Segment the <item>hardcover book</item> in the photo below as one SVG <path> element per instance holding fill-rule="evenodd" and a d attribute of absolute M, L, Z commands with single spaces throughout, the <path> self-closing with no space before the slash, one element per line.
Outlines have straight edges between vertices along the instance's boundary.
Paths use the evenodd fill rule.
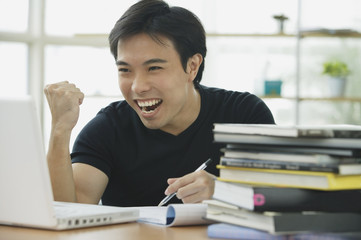
<path fill-rule="evenodd" d="M 283 235 L 275 234 L 271 234 L 267 232 L 259 230 L 231 224 L 223 223 L 215 223 L 208 226 L 207 231 L 208 237 L 213 238 L 229 239 L 256 240 L 344 240 L 359 239 L 360 233 L 322 233 L 318 232 L 310 233 L 288 234 L 281 234 Z"/>
<path fill-rule="evenodd" d="M 336 163 L 344 160 L 344 158 L 338 157 L 333 157 L 327 154 L 317 154 L 295 153 L 278 152 L 272 151 L 267 151 L 263 150 L 259 151 L 253 151 L 226 149 L 221 149 L 224 153 L 224 157 L 233 158 L 240 158 L 253 159 L 262 160 L 279 161 L 294 162 L 317 163 Z"/>
<path fill-rule="evenodd" d="M 361 175 L 341 175 L 333 173 L 322 172 L 302 171 L 281 170 L 248 168 L 228 167 L 221 165 L 216 166 L 220 169 L 220 174 L 219 179 L 225 181 L 236 182 L 248 184 L 271 186 L 275 186 L 310 189 L 327 190 L 334 190 L 361 189 Z"/>
<path fill-rule="evenodd" d="M 289 137 L 314 137 L 337 138 L 361 138 L 361 126 L 357 125 L 342 124 L 316 125 L 291 125 L 289 126 L 285 125 L 263 124 L 250 124 L 228 123 L 215 123 L 213 132 L 228 133 L 246 134 L 257 135 L 278 136 Z"/>
<path fill-rule="evenodd" d="M 255 145 L 231 143 L 226 145 L 226 148 L 222 149 L 222 151 L 242 151 L 265 152 L 285 153 L 292 154 L 319 154 L 335 156 L 340 157 L 361 157 L 361 149 L 351 149 L 343 148 L 345 149 L 331 148 L 317 147 L 311 146 L 313 147 L 294 146 L 280 145 L 282 146 L 274 145 L 267 145 L 259 144 Z"/>
<path fill-rule="evenodd" d="M 207 209 L 206 218 L 210 220 L 237 225 L 269 232 L 270 233 L 288 233 L 311 232 L 345 232 L 360 231 L 361 227 L 361 214 L 357 213 L 352 213 L 316 212 L 295 212 L 291 213 L 271 212 L 264 212 L 262 213 L 251 211 L 218 201 L 214 200 L 206 200 L 202 202 L 208 204 Z"/>
<path fill-rule="evenodd" d="M 305 138 L 277 137 L 273 136 L 253 135 L 243 134 L 220 133 L 214 132 L 214 141 L 221 143 L 235 143 L 247 145 L 254 145 L 277 146 L 288 146 L 311 147 L 315 147 L 343 149 L 354 149 L 361 150 L 361 143 L 360 139 L 356 138 L 318 138 L 320 137 Z"/>
<path fill-rule="evenodd" d="M 271 187 L 249 185 L 216 180 L 213 199 L 221 201 L 235 206 L 253 211 L 260 212 L 268 211 L 283 212 L 318 211 L 333 212 L 361 212 L 361 190 L 324 191 L 293 188 Z"/>
<path fill-rule="evenodd" d="M 340 175 L 361 175 L 361 160 L 356 160 L 352 162 L 340 163 L 314 163 L 289 161 L 258 160 L 257 159 L 237 158 L 221 157 L 220 161 L 220 165 L 234 167 L 248 168 L 271 169 L 302 171 L 327 172 L 336 173 Z"/>
<path fill-rule="evenodd" d="M 267 232 L 254 229 L 240 226 L 232 225 L 234 224 L 218 223 L 208 225 L 207 232 L 208 237 L 213 238 L 230 239 L 234 239 L 261 240 L 286 240 L 288 239 L 287 235 L 274 235 Z"/>

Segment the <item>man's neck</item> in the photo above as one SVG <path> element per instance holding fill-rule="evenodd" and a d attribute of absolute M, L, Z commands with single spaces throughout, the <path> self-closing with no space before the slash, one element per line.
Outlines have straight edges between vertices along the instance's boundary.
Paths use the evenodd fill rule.
<path fill-rule="evenodd" d="M 198 118 L 200 112 L 201 106 L 201 97 L 199 91 L 195 88 L 193 87 L 190 93 L 190 95 L 188 100 L 186 106 L 184 106 L 186 109 L 186 113 L 182 114 L 178 120 L 177 118 L 177 122 L 178 126 L 174 126 L 174 128 L 162 129 L 161 130 L 176 136 L 185 131 L 188 127 L 192 125 L 194 121 Z"/>

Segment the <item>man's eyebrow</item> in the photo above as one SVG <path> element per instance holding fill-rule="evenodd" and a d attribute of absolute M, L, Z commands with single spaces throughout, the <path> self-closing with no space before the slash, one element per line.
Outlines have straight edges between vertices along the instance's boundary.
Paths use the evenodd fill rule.
<path fill-rule="evenodd" d="M 157 63 L 166 63 L 167 61 L 163 59 L 155 58 L 154 59 L 150 59 L 144 62 L 143 65 L 147 65 Z"/>
<path fill-rule="evenodd" d="M 163 59 L 155 58 L 154 59 L 150 59 L 144 62 L 142 65 L 147 65 L 157 63 L 166 63 L 167 61 Z M 131 65 L 126 62 L 121 60 L 117 60 L 119 61 L 116 61 L 116 65 L 121 66 L 119 65 L 129 66 Z"/>
<path fill-rule="evenodd" d="M 129 64 L 123 61 L 119 60 L 117 62 L 116 60 L 116 65 L 124 65 L 129 66 Z"/>

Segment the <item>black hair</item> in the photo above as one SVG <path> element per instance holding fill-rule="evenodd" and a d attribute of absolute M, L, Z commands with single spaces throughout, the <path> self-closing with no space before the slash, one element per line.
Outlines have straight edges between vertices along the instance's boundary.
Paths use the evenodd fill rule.
<path fill-rule="evenodd" d="M 161 0 L 141 0 L 130 7 L 116 23 L 109 36 L 110 49 L 116 61 L 117 59 L 117 49 L 119 40 L 123 40 L 140 33 L 145 33 L 161 44 L 162 44 L 158 36 L 165 36 L 173 43 L 175 48 L 179 55 L 184 71 L 186 71 L 187 63 L 189 58 L 198 53 L 202 55 L 203 59 L 196 76 L 194 80 L 194 84 L 198 83 L 201 81 L 204 68 L 204 62 L 207 50 L 206 45 L 205 31 L 198 17 L 188 10 L 180 7 L 171 7 L 165 2 Z"/>

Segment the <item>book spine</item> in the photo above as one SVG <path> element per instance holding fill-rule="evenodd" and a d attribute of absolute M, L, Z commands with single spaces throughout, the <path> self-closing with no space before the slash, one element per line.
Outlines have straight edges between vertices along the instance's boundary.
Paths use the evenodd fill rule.
<path fill-rule="evenodd" d="M 361 189 L 361 175 L 341 175 L 332 173 L 324 172 L 299 171 L 289 170 L 267 169 L 246 168 L 226 166 L 220 164 L 216 167 L 220 169 L 219 180 L 242 183 L 268 186 L 272 186 L 310 189 L 325 190 L 336 190 Z"/>
<path fill-rule="evenodd" d="M 354 149 L 361 150 L 361 140 L 354 138 L 319 138 L 317 137 L 301 138 L 279 137 L 273 136 L 249 135 L 241 134 L 215 133 L 214 136 L 214 142 L 219 143 L 223 143 L 230 144 L 228 143 L 245 144 L 276 146 L 288 146 L 312 147 L 316 147 L 344 149 Z"/>
<path fill-rule="evenodd" d="M 223 223 L 216 223 L 208 226 L 207 231 L 208 237 L 213 238 L 237 239 L 241 239 L 264 240 L 264 239 L 271 240 L 286 240 L 287 238 L 286 236 L 280 235 L 281 236 L 273 235 L 271 234 L 263 231 L 250 228 Z"/>
<path fill-rule="evenodd" d="M 290 212 L 311 211 L 334 212 L 356 212 L 361 213 L 361 190 L 350 190 L 328 191 L 310 190 L 297 188 L 252 186 L 253 192 L 253 196 L 245 196 L 246 194 L 240 189 L 245 189 L 243 184 L 237 184 L 219 180 L 217 180 L 215 187 L 215 192 L 214 199 L 235 206 L 257 212 L 271 211 L 272 212 Z M 250 208 L 240 196 L 243 193 L 244 198 L 253 198 L 253 208 Z M 222 194 L 227 189 L 230 194 Z M 222 182 L 222 184 L 217 184 L 217 182 Z"/>
<path fill-rule="evenodd" d="M 339 212 L 361 212 L 361 206 L 359 203 L 361 200 L 361 191 L 357 190 L 324 191 L 312 190 L 293 188 L 264 188 L 255 188 L 254 197 L 254 204 L 255 206 L 254 211 L 264 212 L 263 211 L 287 212 L 310 211 Z"/>
<path fill-rule="evenodd" d="M 361 138 L 361 131 L 346 131 L 338 130 L 334 130 L 334 137 L 337 138 Z"/>
<path fill-rule="evenodd" d="M 332 149 L 328 148 L 302 147 L 277 146 L 257 145 L 252 145 L 232 143 L 228 143 L 230 144 L 227 144 L 223 151 L 242 151 L 246 150 L 250 151 L 274 151 L 286 153 L 291 153 L 314 154 L 327 154 L 340 157 L 360 157 L 361 155 L 361 150 L 349 149 Z"/>
<path fill-rule="evenodd" d="M 320 129 L 298 129 L 298 137 L 320 137 L 329 138 L 334 136 L 334 134 L 332 130 Z"/>
<path fill-rule="evenodd" d="M 234 158 L 228 158 L 222 157 L 220 163 L 221 165 L 225 166 L 240 167 L 247 168 L 270 169 L 288 170 L 303 171 L 326 172 L 339 173 L 339 169 L 337 165 L 314 164 L 306 164 L 289 162 L 275 161 L 262 160 Z"/>

